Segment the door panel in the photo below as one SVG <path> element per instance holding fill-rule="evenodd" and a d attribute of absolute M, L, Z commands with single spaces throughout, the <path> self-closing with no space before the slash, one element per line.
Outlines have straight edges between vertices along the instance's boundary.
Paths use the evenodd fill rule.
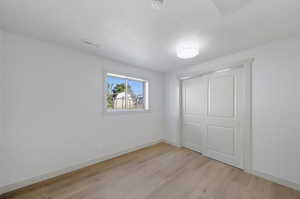
<path fill-rule="evenodd" d="M 207 130 L 207 145 L 208 149 L 225 155 L 230 155 L 230 156 L 234 155 L 235 151 L 235 132 L 234 128 L 228 127 L 214 126 L 208 125 Z"/>
<path fill-rule="evenodd" d="M 182 139 L 183 145 L 184 146 L 195 151 L 201 152 L 202 148 L 201 150 L 203 136 L 201 134 L 201 128 L 200 123 L 185 123 L 183 127 L 184 132 L 183 135 Z"/>
<path fill-rule="evenodd" d="M 204 108 L 202 103 L 200 103 L 200 102 L 203 97 L 202 93 L 200 92 L 201 88 L 201 79 L 197 78 L 189 80 L 187 80 L 183 83 L 184 95 L 183 101 L 184 103 L 184 113 L 187 114 L 200 114 L 203 112 Z"/>
<path fill-rule="evenodd" d="M 209 83 L 208 102 L 209 110 L 208 114 L 211 116 L 224 117 L 234 117 L 235 101 L 234 96 L 235 98 L 235 95 L 234 76 L 230 74 L 231 75 L 225 75 L 219 76 L 209 79 Z"/>

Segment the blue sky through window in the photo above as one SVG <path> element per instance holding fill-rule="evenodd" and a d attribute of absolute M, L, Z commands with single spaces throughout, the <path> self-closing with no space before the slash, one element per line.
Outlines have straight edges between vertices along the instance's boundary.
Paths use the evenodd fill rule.
<path fill-rule="evenodd" d="M 144 91 L 143 92 L 144 88 L 143 82 L 139 81 L 132 80 L 128 80 L 128 85 L 130 85 L 132 90 L 133 91 L 135 95 L 143 95 Z M 125 79 L 116 77 L 108 76 L 107 76 L 106 80 L 108 84 L 112 85 L 112 89 L 115 85 L 120 84 L 125 84 Z"/>

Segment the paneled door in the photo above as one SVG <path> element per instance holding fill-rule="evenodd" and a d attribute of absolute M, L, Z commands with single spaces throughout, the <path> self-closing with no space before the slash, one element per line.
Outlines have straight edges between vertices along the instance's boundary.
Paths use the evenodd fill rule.
<path fill-rule="evenodd" d="M 186 80 L 182 82 L 182 102 L 183 122 L 182 145 L 187 148 L 191 149 L 195 151 L 203 153 L 203 149 L 204 139 L 203 141 L 204 126 L 202 126 L 204 123 L 205 109 L 204 90 L 205 92 L 204 82 L 204 78 L 194 78 L 192 79 Z"/>
<path fill-rule="evenodd" d="M 244 88 L 243 74 L 241 68 L 237 68 L 233 70 L 216 72 L 208 74 L 192 79 L 182 81 L 182 101 L 183 123 L 182 144 L 186 147 L 200 152 L 204 155 L 213 159 L 215 159 L 239 168 L 243 168 L 243 152 L 242 141 L 243 139 L 240 127 L 241 115 L 240 113 L 243 105 L 243 86 Z"/>

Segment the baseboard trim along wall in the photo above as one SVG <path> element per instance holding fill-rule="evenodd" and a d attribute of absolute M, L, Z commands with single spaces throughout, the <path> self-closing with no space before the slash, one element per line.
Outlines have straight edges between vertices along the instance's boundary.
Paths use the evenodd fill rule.
<path fill-rule="evenodd" d="M 169 141 L 167 140 L 163 140 L 163 142 L 168 144 L 171 145 L 178 147 L 183 147 L 181 145 L 174 142 Z"/>
<path fill-rule="evenodd" d="M 253 170 L 255 171 L 249 172 L 254 175 L 265 179 L 278 184 L 291 188 L 297 191 L 300 191 L 300 184 L 295 183 L 284 179 L 280 178 L 264 173 L 257 171 Z"/>
<path fill-rule="evenodd" d="M 121 152 L 110 155 L 105 156 L 97 159 L 92 160 L 79 164 L 59 170 L 42 175 L 34 177 L 31 178 L 17 183 L 12 184 L 2 187 L 0 187 L 0 198 L 2 193 L 3 194 L 4 194 L 15 190 L 35 184 L 58 176 L 62 175 L 87 167 L 110 159 L 115 158 L 119 156 L 145 148 L 165 141 L 162 139 L 155 141 L 145 144 L 130 148 L 126 150 L 121 151 Z"/>
<path fill-rule="evenodd" d="M 121 152 L 106 156 L 96 159 L 92 160 L 76 165 L 52 172 L 42 175 L 34 177 L 17 183 L 12 184 L 2 187 L 0 187 L 0 197 L 1 199 L 1 194 L 4 194 L 15 190 L 35 184 L 56 177 L 75 171 L 95 164 L 126 154 L 132 152 L 163 142 L 177 147 L 181 147 L 180 145 L 173 143 L 163 139 L 161 139 L 156 141 L 130 148 L 126 150 L 121 151 Z M 249 172 L 251 174 L 265 179 L 278 184 L 289 187 L 298 191 L 300 191 L 300 185 L 296 183 L 283 179 L 264 173 L 257 171 L 254 170 Z"/>

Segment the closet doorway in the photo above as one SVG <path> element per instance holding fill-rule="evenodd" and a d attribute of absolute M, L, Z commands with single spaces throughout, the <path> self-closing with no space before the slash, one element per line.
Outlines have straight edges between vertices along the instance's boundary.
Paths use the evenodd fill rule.
<path fill-rule="evenodd" d="M 251 60 L 242 64 L 196 75 L 190 78 L 181 80 L 182 131 L 181 136 L 181 144 L 185 147 L 201 153 L 206 156 L 242 169 L 249 170 L 251 167 L 251 80 Z"/>

